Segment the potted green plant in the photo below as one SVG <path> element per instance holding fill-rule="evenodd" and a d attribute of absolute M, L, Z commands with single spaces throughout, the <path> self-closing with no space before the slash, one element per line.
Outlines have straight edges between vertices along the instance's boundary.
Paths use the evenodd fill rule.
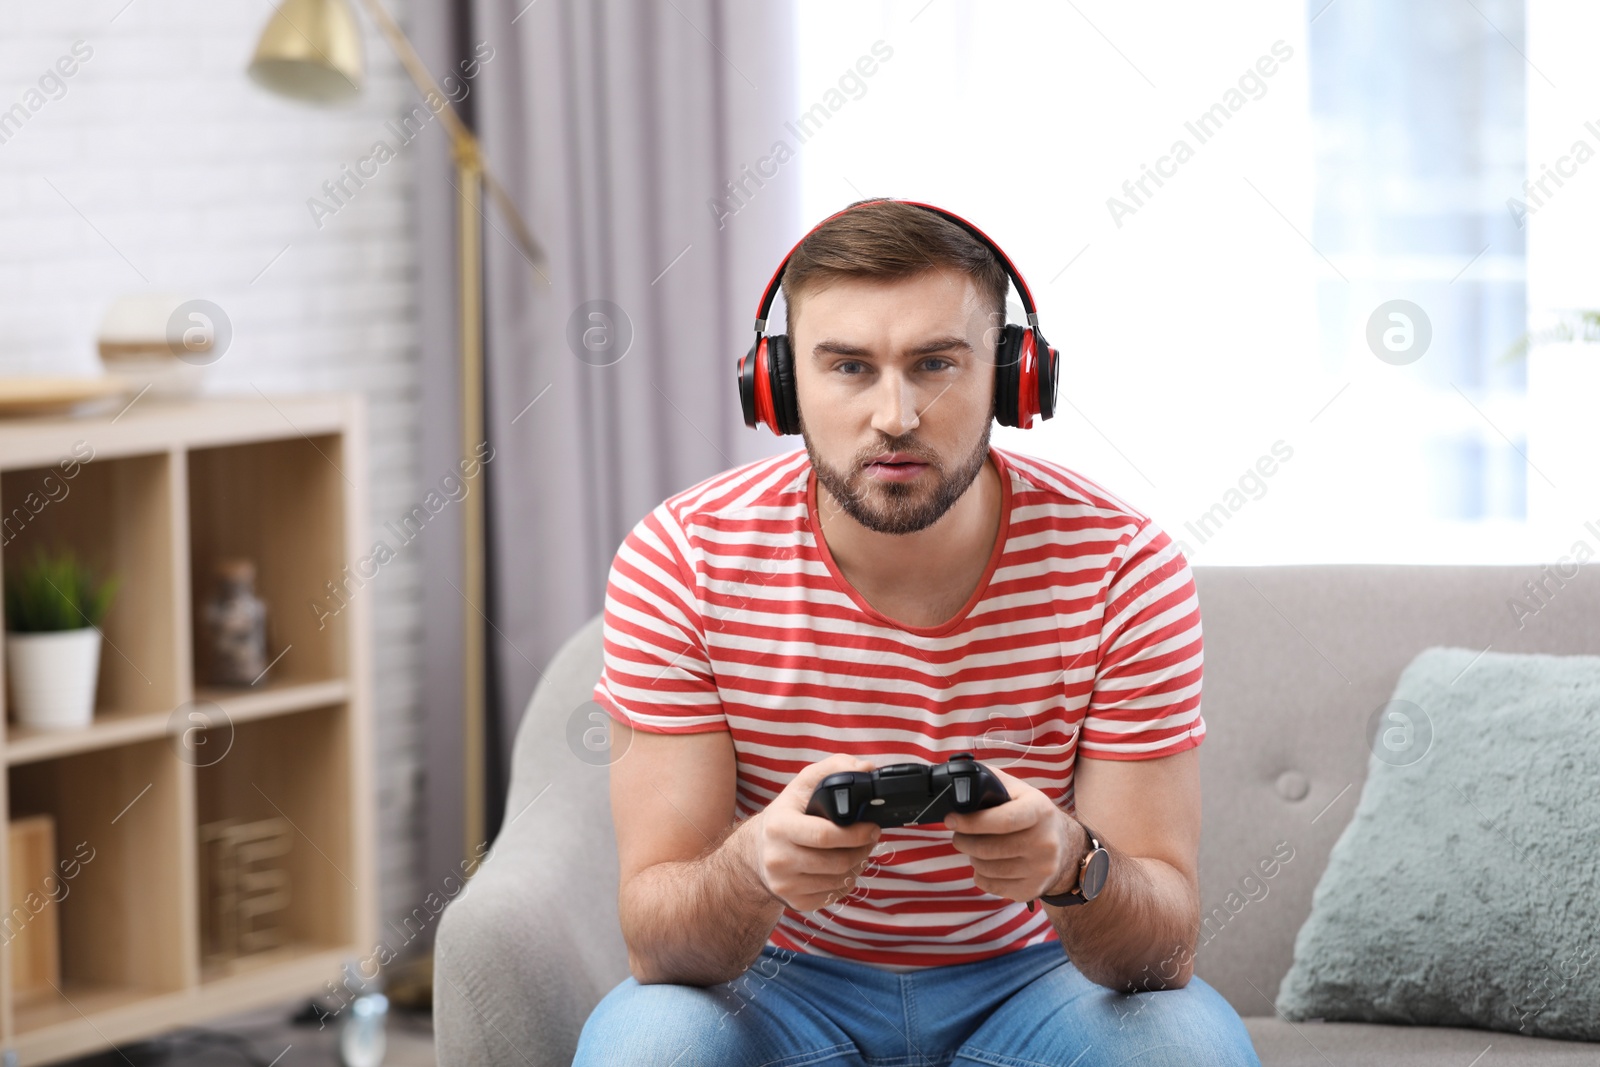
<path fill-rule="evenodd" d="M 68 550 L 51 553 L 40 547 L 28 561 L 15 568 L 5 581 L 6 657 L 17 724 L 52 729 L 87 726 L 92 720 L 102 639 L 99 629 L 118 583 L 116 578 L 101 581 Z"/>

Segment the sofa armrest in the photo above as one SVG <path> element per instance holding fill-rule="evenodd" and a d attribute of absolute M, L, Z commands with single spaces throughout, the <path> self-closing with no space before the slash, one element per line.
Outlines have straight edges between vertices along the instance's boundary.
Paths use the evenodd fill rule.
<path fill-rule="evenodd" d="M 442 1067 L 569 1067 L 583 1023 L 598 1001 L 629 972 L 617 909 L 619 873 L 609 802 L 609 770 L 580 760 L 567 744 L 568 720 L 589 702 L 600 668 L 600 620 L 597 615 L 554 656 L 516 732 L 505 823 L 477 871 L 441 915 L 434 948 L 434 1021 L 437 1058 Z"/>
<path fill-rule="evenodd" d="M 434 1019 L 439 1063 L 451 1067 L 485 1067 L 502 1064 L 532 1067 L 568 1067 L 585 1018 L 617 979 L 603 941 L 618 934 L 613 856 L 599 856 L 599 849 L 612 850 L 611 837 L 571 832 L 571 825 L 556 833 L 539 824 L 535 814 L 547 795 L 501 835 L 481 867 L 441 917 L 435 945 Z M 611 892 L 594 894 L 574 872 L 612 867 Z"/>

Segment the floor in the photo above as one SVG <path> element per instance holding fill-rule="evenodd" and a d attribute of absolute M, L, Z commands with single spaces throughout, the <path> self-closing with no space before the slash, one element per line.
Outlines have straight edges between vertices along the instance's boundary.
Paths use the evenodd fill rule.
<path fill-rule="evenodd" d="M 59 1067 L 218 1067 L 237 1064 L 269 1067 L 339 1067 L 338 1028 L 333 1019 L 320 1028 L 314 1015 L 302 1024 L 292 1018 L 308 1005 L 304 998 L 280 1006 L 211 1020 L 203 1027 L 186 1028 L 154 1039 L 126 1044 Z M 431 1019 L 428 1014 L 389 1011 L 383 1067 L 435 1067 Z"/>

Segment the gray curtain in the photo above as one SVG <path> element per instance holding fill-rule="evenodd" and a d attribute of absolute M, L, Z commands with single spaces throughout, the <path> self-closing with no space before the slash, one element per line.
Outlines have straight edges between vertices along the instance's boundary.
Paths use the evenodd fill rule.
<path fill-rule="evenodd" d="M 723 469 L 799 445 L 743 426 L 734 375 L 736 357 L 749 347 L 756 300 L 772 269 L 800 232 L 798 159 L 748 179 L 797 111 L 792 3 L 741 4 L 723 0 L 462 0 L 450 33 L 458 57 L 494 51 L 477 72 L 469 102 L 487 157 L 549 256 L 536 270 L 509 239 L 510 225 L 486 205 L 486 419 L 495 457 L 488 463 L 490 728 L 488 822 L 491 838 L 502 817 L 511 738 L 544 667 L 560 644 L 601 607 L 610 559 L 631 526 L 665 497 Z M 451 586 L 460 564 L 442 553 L 427 573 L 430 873 L 447 871 L 460 859 L 459 597 Z M 455 390 L 433 373 L 432 415 L 430 467 L 448 470 L 455 455 Z M 433 269 L 453 263 L 442 225 L 421 253 Z M 454 369 L 454 345 L 430 347 L 424 362 Z M 448 212 L 453 189 L 442 199 L 422 199 L 421 212 Z"/>

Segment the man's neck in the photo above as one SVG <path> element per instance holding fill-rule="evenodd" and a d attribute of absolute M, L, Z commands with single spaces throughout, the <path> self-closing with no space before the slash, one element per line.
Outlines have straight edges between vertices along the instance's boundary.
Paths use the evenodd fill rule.
<path fill-rule="evenodd" d="M 821 533 L 833 558 L 842 573 L 859 592 L 903 595 L 924 587 L 933 596 L 942 597 L 952 582 L 975 588 L 974 570 L 981 577 L 998 535 L 1003 497 L 1000 477 L 991 452 L 977 476 L 955 505 L 931 526 L 910 534 L 886 534 L 867 529 L 846 513 L 819 482 L 817 507 Z"/>

